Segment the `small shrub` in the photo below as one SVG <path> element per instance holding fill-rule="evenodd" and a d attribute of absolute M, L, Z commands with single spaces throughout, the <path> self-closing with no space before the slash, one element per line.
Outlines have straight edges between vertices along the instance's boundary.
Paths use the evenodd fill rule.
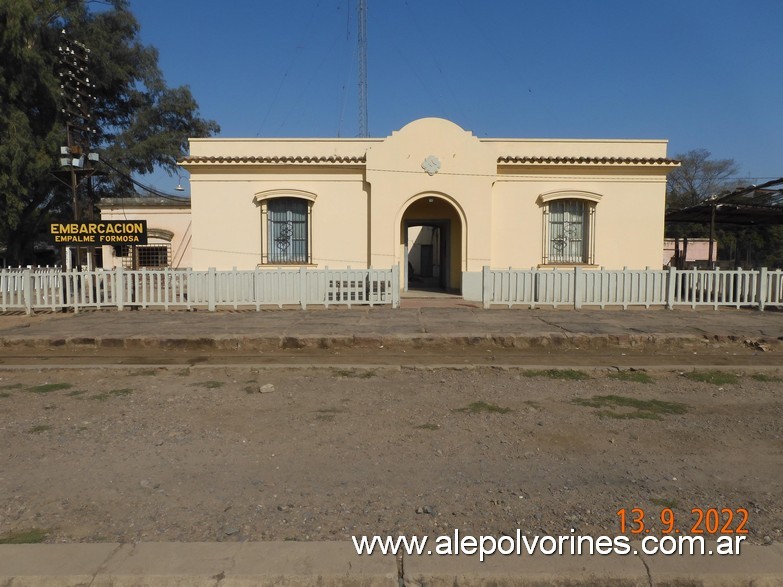
<path fill-rule="evenodd" d="M 0 544 L 35 544 L 43 542 L 48 533 L 46 530 L 35 528 L 29 530 L 13 532 L 1 537 L 0 538 Z"/>
<path fill-rule="evenodd" d="M 368 379 L 376 376 L 377 374 L 375 370 L 371 369 L 335 369 L 334 374 L 339 377 L 350 378 L 357 378 Z"/>
<path fill-rule="evenodd" d="M 751 375 L 752 379 L 760 382 L 777 383 L 783 382 L 783 378 L 777 376 L 769 375 L 762 373 L 758 373 Z"/>
<path fill-rule="evenodd" d="M 499 413 L 503 414 L 511 412 L 510 408 L 500 406 L 482 401 L 478 401 L 472 403 L 465 407 L 454 410 L 458 412 L 474 414 L 483 413 Z"/>
<path fill-rule="evenodd" d="M 99 401 L 104 401 L 112 397 L 118 397 L 130 395 L 133 389 L 125 388 L 123 389 L 118 389 L 100 393 L 90 398 Z"/>
<path fill-rule="evenodd" d="M 601 417 L 606 417 L 616 419 L 642 419 L 661 420 L 663 415 L 683 414 L 687 412 L 687 406 L 681 403 L 658 400 L 642 400 L 623 396 L 611 395 L 595 396 L 589 399 L 583 398 L 577 398 L 571 401 L 577 405 L 598 408 L 610 408 L 600 410 L 596 413 Z M 613 408 L 627 408 L 633 411 L 621 412 L 613 411 Z"/>
<path fill-rule="evenodd" d="M 419 425 L 415 426 L 416 429 L 424 430 L 428 430 L 432 431 L 440 429 L 440 425 L 431 423 L 426 423 Z"/>
<path fill-rule="evenodd" d="M 52 429 L 52 425 L 38 425 L 28 429 L 27 433 L 36 434 L 48 431 Z"/>
<path fill-rule="evenodd" d="M 570 369 L 550 369 L 546 370 L 522 370 L 521 375 L 528 377 L 544 377 L 552 379 L 567 380 L 583 380 L 590 379 L 590 376 L 582 371 Z"/>
<path fill-rule="evenodd" d="M 37 393 L 48 393 L 60 390 L 69 389 L 73 386 L 69 383 L 48 383 L 30 387 L 26 388 L 28 392 Z"/>
<path fill-rule="evenodd" d="M 734 384 L 738 383 L 738 377 L 731 373 L 720 371 L 691 371 L 683 374 L 685 378 L 694 381 L 708 383 L 715 385 L 721 385 Z"/>
<path fill-rule="evenodd" d="M 225 383 L 221 381 L 209 380 L 211 381 L 207 381 L 195 382 L 191 385 L 201 387 L 208 389 L 214 389 L 221 388 Z"/>

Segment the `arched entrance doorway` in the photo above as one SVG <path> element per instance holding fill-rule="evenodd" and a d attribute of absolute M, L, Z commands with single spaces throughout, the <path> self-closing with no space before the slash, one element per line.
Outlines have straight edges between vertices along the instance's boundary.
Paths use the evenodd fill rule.
<path fill-rule="evenodd" d="M 461 285 L 463 258 L 463 221 L 458 209 L 447 199 L 436 194 L 428 195 L 424 194 L 408 205 L 402 216 L 400 230 L 400 243 L 402 247 L 403 290 L 408 291 L 441 291 L 461 294 Z"/>

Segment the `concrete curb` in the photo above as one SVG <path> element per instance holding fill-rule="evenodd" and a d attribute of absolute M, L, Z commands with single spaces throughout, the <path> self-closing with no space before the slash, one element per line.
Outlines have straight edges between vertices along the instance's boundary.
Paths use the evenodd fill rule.
<path fill-rule="evenodd" d="M 737 586 L 771 587 L 783 585 L 783 544 L 764 546 L 744 545 L 740 556 L 543 556 L 492 556 L 482 563 L 477 556 L 411 556 L 401 560 L 389 555 L 358 556 L 351 542 L 266 542 L 262 543 L 171 543 L 12 545 L 0 546 L 0 585 L 7 587 L 126 587 L 142 585 L 211 587 L 288 586 L 449 586 L 598 586 L 633 587 L 666 586 L 720 587 Z"/>
<path fill-rule="evenodd" d="M 769 350 L 783 349 L 783 340 L 767 337 L 752 338 L 730 335 L 651 334 L 551 334 L 533 335 L 514 333 L 502 333 L 492 334 L 480 333 L 434 334 L 301 335 L 269 336 L 228 335 L 202 336 L 160 336 L 138 335 L 125 337 L 107 336 L 50 337 L 13 335 L 0 337 L 0 348 L 11 351 L 46 348 L 70 351 L 99 350 L 153 350 L 270 352 L 279 350 L 308 349 L 433 349 L 464 347 L 491 349 L 495 348 L 529 350 L 592 350 L 631 349 L 640 351 L 695 350 L 710 348 L 743 348 L 762 345 Z"/>

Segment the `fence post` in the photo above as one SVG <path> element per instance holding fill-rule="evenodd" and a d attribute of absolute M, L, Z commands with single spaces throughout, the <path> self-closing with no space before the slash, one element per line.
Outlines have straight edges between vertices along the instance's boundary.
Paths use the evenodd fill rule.
<path fill-rule="evenodd" d="M 207 273 L 207 281 L 208 311 L 214 312 L 216 308 L 216 269 L 210 266 Z"/>
<path fill-rule="evenodd" d="M 627 266 L 624 266 L 622 272 L 623 277 L 622 279 L 623 283 L 622 292 L 622 305 L 624 310 L 627 310 L 631 291 L 630 274 L 628 270 Z"/>
<path fill-rule="evenodd" d="M 581 309 L 582 301 L 582 287 L 581 283 L 582 269 L 578 267 L 574 267 L 574 308 L 577 310 Z"/>
<path fill-rule="evenodd" d="M 240 290 L 238 274 L 236 266 L 233 266 L 231 276 L 231 287 L 233 302 L 233 309 L 237 311 L 238 305 L 238 299 L 240 295 Z"/>
<path fill-rule="evenodd" d="M 713 289 L 712 293 L 713 301 L 713 310 L 718 310 L 721 294 L 721 276 L 719 268 L 716 266 L 713 273 Z M 725 296 L 725 289 L 722 294 Z"/>
<path fill-rule="evenodd" d="M 401 307 L 401 285 L 400 265 L 398 264 L 392 266 L 392 283 L 393 297 L 392 304 L 393 308 L 397 309 Z"/>
<path fill-rule="evenodd" d="M 23 288 L 25 307 L 26 313 L 28 316 L 32 315 L 33 287 L 33 277 L 30 269 L 25 269 L 23 272 Z"/>
<path fill-rule="evenodd" d="M 673 310 L 675 297 L 676 293 L 676 267 L 670 266 L 668 273 L 667 293 L 666 306 L 668 310 Z"/>
<path fill-rule="evenodd" d="M 767 298 L 767 288 L 768 276 L 766 267 L 761 267 L 759 273 L 758 298 L 758 306 L 760 311 L 764 311 Z"/>
<path fill-rule="evenodd" d="M 116 267 L 114 272 L 115 278 L 115 300 L 117 307 L 118 311 L 124 311 L 124 278 L 123 269 L 121 265 Z"/>
<path fill-rule="evenodd" d="M 489 266 L 484 265 L 482 271 L 482 300 L 484 309 L 489 309 L 491 304 L 492 296 L 492 284 L 490 280 L 491 279 L 491 275 Z"/>
<path fill-rule="evenodd" d="M 307 291 L 306 270 L 304 267 L 300 267 L 299 274 L 300 283 L 299 284 L 299 290 L 300 304 L 302 310 L 306 309 L 307 305 Z"/>

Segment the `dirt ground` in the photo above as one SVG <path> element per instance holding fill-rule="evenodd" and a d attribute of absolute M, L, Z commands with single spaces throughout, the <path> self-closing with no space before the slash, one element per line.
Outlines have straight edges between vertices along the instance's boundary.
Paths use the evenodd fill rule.
<path fill-rule="evenodd" d="M 783 379 L 780 372 L 755 379 L 749 370 L 732 383 L 695 382 L 676 372 L 650 371 L 653 382 L 615 380 L 611 370 L 585 371 L 587 380 L 561 379 L 562 373 L 532 373 L 521 369 L 270 369 L 179 366 L 153 369 L 113 368 L 0 370 L 0 537 L 34 528 L 46 530 L 46 542 L 345 540 L 356 534 L 446 534 L 457 528 L 469 534 L 570 534 L 619 534 L 619 509 L 643 508 L 650 532 L 661 533 L 660 511 L 671 507 L 677 529 L 688 533 L 697 520 L 692 508 L 729 508 L 735 515 L 728 528 L 738 528 L 741 508 L 748 510 L 749 542 L 783 541 Z"/>

